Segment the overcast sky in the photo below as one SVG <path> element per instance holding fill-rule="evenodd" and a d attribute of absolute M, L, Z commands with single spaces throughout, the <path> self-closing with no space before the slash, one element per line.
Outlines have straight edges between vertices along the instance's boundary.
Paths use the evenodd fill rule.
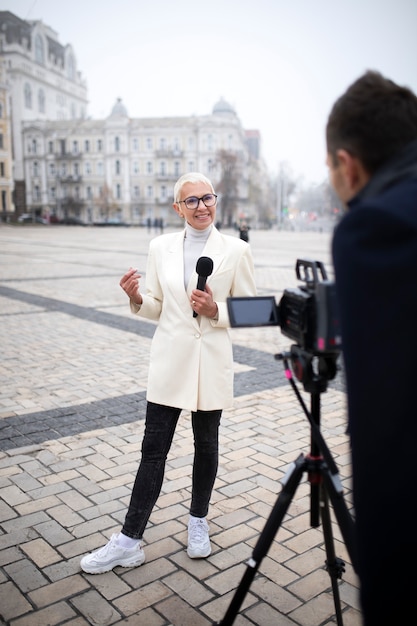
<path fill-rule="evenodd" d="M 410 86 L 417 94 L 417 0 L 295 0 L 77 0 L 62 2 L 52 0 L 0 0 L 0 10 L 9 10 L 22 19 L 41 20 L 56 31 L 61 44 L 73 45 L 78 67 L 88 84 L 89 115 L 95 118 L 107 118 L 118 96 L 122 99 L 131 117 L 211 114 L 215 103 L 222 97 L 232 105 L 245 128 L 261 130 L 262 151 L 270 170 L 276 173 L 281 162 L 286 162 L 294 175 L 316 184 L 326 179 L 324 131 L 328 114 L 335 99 L 367 69 L 376 69 L 400 84 Z"/>

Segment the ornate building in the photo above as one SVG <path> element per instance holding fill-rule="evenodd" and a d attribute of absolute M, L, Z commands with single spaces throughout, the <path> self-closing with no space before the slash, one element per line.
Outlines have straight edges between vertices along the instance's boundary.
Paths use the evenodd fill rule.
<path fill-rule="evenodd" d="M 14 213 L 14 206 L 12 196 L 13 189 L 12 166 L 11 122 L 9 91 L 6 80 L 6 73 L 5 62 L 0 59 L 0 221 L 8 221 Z"/>
<path fill-rule="evenodd" d="M 171 207 L 174 182 L 182 173 L 197 169 L 211 177 L 219 195 L 218 216 L 223 223 L 230 225 L 240 219 L 247 220 L 256 215 L 260 200 L 259 190 L 267 177 L 260 156 L 260 139 L 258 131 L 245 131 L 234 109 L 222 97 L 214 106 L 211 114 L 199 116 L 151 118 L 130 118 L 124 105 L 119 98 L 107 119 L 97 120 L 87 119 L 87 87 L 79 71 L 72 46 L 59 44 L 57 33 L 40 21 L 25 21 L 8 11 L 0 11 L 0 63 L 4 68 L 3 82 L 0 76 L 0 98 L 5 99 L 4 113 L 11 112 L 10 137 L 13 150 L 13 180 L 8 187 L 13 191 L 14 205 L 5 198 L 5 206 L 13 212 L 12 219 L 24 212 L 53 219 L 76 218 L 88 223 L 124 222 L 138 224 L 159 220 L 168 223 L 176 217 Z M 7 160 L 0 147 L 0 180 L 6 192 L 10 165 L 4 167 L 5 179 L 1 177 L 1 159 Z"/>
<path fill-rule="evenodd" d="M 71 120 L 85 117 L 87 105 L 87 86 L 77 68 L 76 59 L 71 45 L 64 46 L 59 43 L 57 33 L 40 21 L 25 21 L 8 11 L 0 11 L 0 62 L 5 68 L 4 79 L 8 89 L 9 109 L 12 113 L 11 132 L 13 151 L 13 170 L 15 206 L 18 213 L 24 210 L 25 194 L 22 134 L 22 122 L 33 120 Z"/>
<path fill-rule="evenodd" d="M 249 190 L 251 170 L 254 159 L 250 156 L 246 133 L 232 107 L 223 98 L 216 104 L 211 115 L 201 116 L 153 118 L 130 118 L 124 105 L 119 98 L 108 118 L 101 120 L 36 121 L 23 123 L 23 136 L 27 208 L 35 214 L 57 218 L 76 217 L 88 223 L 125 222 L 131 224 L 143 224 L 150 220 L 162 219 L 164 223 L 175 222 L 175 215 L 172 209 L 174 182 L 187 171 L 202 171 L 210 177 L 219 192 L 218 218 L 226 222 L 236 221 L 238 215 L 251 213 L 256 209 L 249 205 Z M 222 216 L 222 204 L 226 205 L 226 194 L 231 213 Z M 225 190 L 225 169 L 234 170 Z"/>

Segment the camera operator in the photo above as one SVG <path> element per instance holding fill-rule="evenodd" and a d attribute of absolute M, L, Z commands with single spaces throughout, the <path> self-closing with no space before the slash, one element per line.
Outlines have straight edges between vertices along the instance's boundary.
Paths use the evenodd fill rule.
<path fill-rule="evenodd" d="M 365 626 L 381 626 L 399 624 L 399 614 L 414 614 L 417 552 L 417 539 L 413 497 L 416 491 L 417 399 L 416 391 L 417 325 L 417 97 L 410 89 L 401 86 L 373 71 L 368 71 L 351 85 L 332 107 L 326 127 L 327 161 L 332 186 L 348 209 L 335 230 L 332 245 L 336 288 L 342 335 L 352 456 L 353 488 L 361 598 Z"/>

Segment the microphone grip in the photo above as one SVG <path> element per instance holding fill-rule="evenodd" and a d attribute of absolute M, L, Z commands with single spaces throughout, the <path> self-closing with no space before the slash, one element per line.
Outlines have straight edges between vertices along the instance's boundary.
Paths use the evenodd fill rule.
<path fill-rule="evenodd" d="M 204 291 L 207 279 L 207 277 L 206 276 L 198 275 L 197 288 L 199 290 Z M 198 313 L 195 311 L 193 311 L 193 317 L 197 317 Z"/>

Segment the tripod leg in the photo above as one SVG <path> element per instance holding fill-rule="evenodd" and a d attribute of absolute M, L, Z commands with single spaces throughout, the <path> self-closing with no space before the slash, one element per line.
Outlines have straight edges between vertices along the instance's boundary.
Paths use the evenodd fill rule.
<path fill-rule="evenodd" d="M 355 536 L 355 523 L 348 509 L 345 501 L 343 497 L 343 490 L 339 480 L 338 474 L 332 474 L 326 464 L 322 469 L 324 483 L 328 496 L 333 507 L 334 513 L 343 537 L 353 568 L 357 571 L 357 554 Z"/>
<path fill-rule="evenodd" d="M 303 472 L 306 470 L 306 462 L 304 456 L 301 454 L 292 465 L 289 471 L 282 481 L 283 488 L 278 498 L 255 546 L 252 556 L 247 562 L 247 569 L 238 587 L 226 613 L 223 619 L 219 624 L 222 626 L 231 626 L 238 612 L 262 560 L 267 553 L 269 548 L 288 509 L 297 488 L 301 480 Z"/>
<path fill-rule="evenodd" d="M 325 488 L 322 484 L 320 491 L 321 499 L 321 515 L 326 553 L 326 568 L 331 580 L 336 616 L 338 626 L 343 626 L 343 622 L 340 599 L 339 588 L 337 580 L 341 578 L 345 570 L 345 565 L 344 561 L 336 556 L 335 552 L 334 543 L 329 506 L 328 501 L 328 496 Z"/>

